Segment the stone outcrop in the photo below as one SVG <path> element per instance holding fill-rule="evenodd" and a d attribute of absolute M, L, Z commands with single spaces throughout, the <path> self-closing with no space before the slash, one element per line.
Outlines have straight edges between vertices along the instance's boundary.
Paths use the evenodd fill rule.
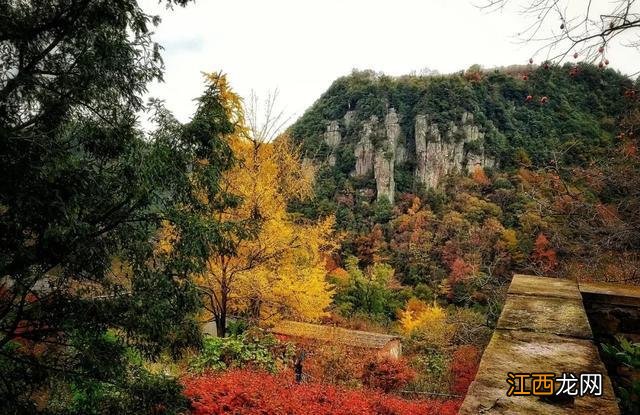
<path fill-rule="evenodd" d="M 467 153 L 466 167 L 469 172 L 473 172 L 481 168 L 490 167 L 495 167 L 496 165 L 495 160 L 485 154 Z"/>
<path fill-rule="evenodd" d="M 417 181 L 423 184 L 428 188 L 433 188 L 437 187 L 445 175 L 468 168 L 470 171 L 482 167 L 493 166 L 494 162 L 483 154 L 477 154 L 465 151 L 465 143 L 477 142 L 480 148 L 484 139 L 484 134 L 477 125 L 473 124 L 473 115 L 465 111 L 462 116 L 460 123 L 449 122 L 443 129 L 438 123 L 431 123 L 427 115 L 417 115 L 415 124 L 416 169 L 415 173 Z"/>
<path fill-rule="evenodd" d="M 343 117 L 345 127 L 348 128 L 352 125 L 354 124 L 356 117 L 356 112 L 352 110 L 345 112 L 344 119 Z"/>
<path fill-rule="evenodd" d="M 334 166 L 336 162 L 335 150 L 339 145 L 342 139 L 340 131 L 340 127 L 338 122 L 334 120 L 329 123 L 326 130 L 324 134 L 324 142 L 331 148 L 331 152 L 328 158 L 328 162 L 330 166 Z"/>
<path fill-rule="evenodd" d="M 327 126 L 326 131 L 324 135 L 324 140 L 327 145 L 334 148 L 340 144 L 341 140 L 341 136 L 340 129 L 339 125 L 337 121 L 331 121 Z"/>
<path fill-rule="evenodd" d="M 356 165 L 354 174 L 357 176 L 366 176 L 372 171 L 373 167 L 374 150 L 372 140 L 378 126 L 378 122 L 377 117 L 372 116 L 370 120 L 364 122 L 358 143 L 356 144 L 355 151 Z"/>
<path fill-rule="evenodd" d="M 465 112 L 459 121 L 442 124 L 431 122 L 428 115 L 417 115 L 415 119 L 415 155 L 409 155 L 402 134 L 399 115 L 394 108 L 390 108 L 383 121 L 374 116 L 363 122 L 357 133 L 358 140 L 355 144 L 354 152 L 356 163 L 352 176 L 363 177 L 373 174 L 376 181 L 377 199 L 385 197 L 390 201 L 394 202 L 395 184 L 394 174 L 397 165 L 404 163 L 415 157 L 416 167 L 414 172 L 417 182 L 421 183 L 427 188 L 436 188 L 440 183 L 445 175 L 465 170 L 472 171 L 479 168 L 495 166 L 494 160 L 484 154 L 482 147 L 484 140 L 484 134 L 474 122 L 472 113 Z M 338 122 L 332 120 L 324 134 L 324 142 L 333 149 L 328 164 L 335 165 L 334 149 L 340 145 L 342 139 Z M 349 128 L 355 125 L 356 115 L 355 111 L 348 111 L 343 118 L 345 127 Z M 466 148 L 466 143 L 473 143 L 473 152 Z"/>
<path fill-rule="evenodd" d="M 374 168 L 374 176 L 376 180 L 377 194 L 378 201 L 385 196 L 392 204 L 394 202 L 395 186 L 394 176 L 396 155 L 396 148 L 401 132 L 399 123 L 399 119 L 395 109 L 391 108 L 388 113 L 385 119 L 384 134 L 381 138 L 380 145 L 376 148 Z"/>

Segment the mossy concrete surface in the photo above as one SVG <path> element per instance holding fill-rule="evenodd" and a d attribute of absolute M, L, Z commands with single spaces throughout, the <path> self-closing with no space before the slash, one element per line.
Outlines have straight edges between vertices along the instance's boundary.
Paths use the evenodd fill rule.
<path fill-rule="evenodd" d="M 597 349 L 592 340 L 592 334 L 576 283 L 572 281 L 540 277 L 515 275 L 511 284 L 502 314 L 491 340 L 484 353 L 477 375 L 469 390 L 459 413 L 468 414 L 619 414 L 612 387 L 604 366 L 599 357 Z M 508 372 L 517 373 L 553 373 L 559 376 L 563 373 L 601 373 L 603 377 L 603 396 L 588 395 L 571 399 L 557 399 L 553 397 L 529 396 L 506 396 L 509 386 L 506 381 Z"/>
<path fill-rule="evenodd" d="M 592 339 L 592 334 L 587 315 L 581 301 L 574 299 L 517 295 L 509 295 L 503 309 L 497 325 L 497 329 L 530 331 L 541 333 L 547 333 L 586 339 Z"/>
<path fill-rule="evenodd" d="M 568 299 L 582 300 L 581 294 L 575 281 L 561 279 L 522 275 L 516 274 L 513 278 L 508 290 L 508 294 L 527 295 L 538 297 L 567 298 Z"/>

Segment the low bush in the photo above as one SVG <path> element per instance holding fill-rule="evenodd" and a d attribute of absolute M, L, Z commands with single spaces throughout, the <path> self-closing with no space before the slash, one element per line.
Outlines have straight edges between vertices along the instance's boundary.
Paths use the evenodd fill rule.
<path fill-rule="evenodd" d="M 459 347 L 452 355 L 451 371 L 453 380 L 452 391 L 454 393 L 463 395 L 466 394 L 468 387 L 475 377 L 478 367 L 480 356 L 480 354 L 477 348 L 471 345 L 465 345 Z"/>
<path fill-rule="evenodd" d="M 191 370 L 197 373 L 201 373 L 206 370 L 220 371 L 230 368 L 240 368 L 247 367 L 275 372 L 280 364 L 289 363 L 293 355 L 293 347 L 289 344 L 278 341 L 274 336 L 260 332 L 246 332 L 240 335 L 221 338 L 217 337 L 205 337 L 202 349 L 199 354 L 192 359 L 189 366 Z"/>
<path fill-rule="evenodd" d="M 411 356 L 411 366 L 416 370 L 417 374 L 416 378 L 408 385 L 406 389 L 418 392 L 425 392 L 442 393 L 446 394 L 451 392 L 450 356 L 443 352 L 435 350 L 427 350 L 422 353 Z"/>
<path fill-rule="evenodd" d="M 349 387 L 357 387 L 361 386 L 363 369 L 366 363 L 373 358 L 372 354 L 360 349 L 356 349 L 342 345 L 318 342 L 309 342 L 301 346 L 307 353 L 303 366 L 306 378 L 313 382 L 320 383 L 327 383 Z"/>
<path fill-rule="evenodd" d="M 404 359 L 398 359 L 384 358 L 370 361 L 366 364 L 363 371 L 362 382 L 367 387 L 381 390 L 388 393 L 389 392 L 398 390 L 404 387 L 416 377 L 416 373 L 408 365 Z"/>

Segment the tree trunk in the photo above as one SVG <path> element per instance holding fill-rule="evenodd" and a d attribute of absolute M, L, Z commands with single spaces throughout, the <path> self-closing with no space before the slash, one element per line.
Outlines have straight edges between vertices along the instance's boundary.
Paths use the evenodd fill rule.
<path fill-rule="evenodd" d="M 227 308 L 228 295 L 224 286 L 221 292 L 220 310 L 219 315 L 216 319 L 216 333 L 218 337 L 225 337 L 226 333 Z"/>
<path fill-rule="evenodd" d="M 226 331 L 226 310 L 225 312 L 221 312 L 219 317 L 215 319 L 216 327 L 216 335 L 219 337 L 225 337 Z"/>

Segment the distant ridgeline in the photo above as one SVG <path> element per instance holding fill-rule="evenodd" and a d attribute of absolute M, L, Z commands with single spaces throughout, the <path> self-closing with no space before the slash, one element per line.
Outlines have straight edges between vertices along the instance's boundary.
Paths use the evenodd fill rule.
<path fill-rule="evenodd" d="M 623 91 L 633 87 L 633 81 L 614 70 L 583 64 L 572 70 L 573 65 L 562 66 L 515 66 L 500 70 L 485 71 L 473 67 L 465 72 L 441 76 L 413 76 L 391 77 L 368 71 L 358 71 L 338 79 L 289 130 L 294 141 L 300 144 L 307 159 L 319 167 L 316 202 L 333 200 L 344 193 L 357 191 L 362 196 L 393 203 L 396 192 L 423 192 L 438 186 L 446 175 L 457 172 L 470 172 L 481 167 L 488 169 L 511 169 L 523 163 L 541 166 L 555 159 L 569 164 L 586 163 L 589 157 L 614 142 L 616 121 L 624 109 Z"/>

